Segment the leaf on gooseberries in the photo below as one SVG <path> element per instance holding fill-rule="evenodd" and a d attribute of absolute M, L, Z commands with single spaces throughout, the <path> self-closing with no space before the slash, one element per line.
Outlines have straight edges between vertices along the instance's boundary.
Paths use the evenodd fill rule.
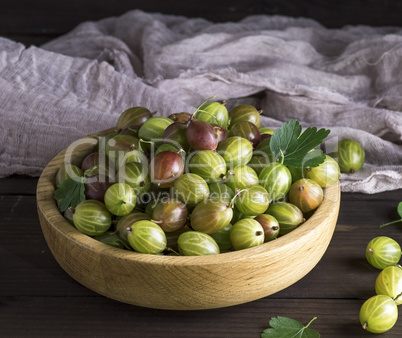
<path fill-rule="evenodd" d="M 323 128 L 318 130 L 316 127 L 308 127 L 302 134 L 302 127 L 298 120 L 291 120 L 288 122 L 283 123 L 281 127 L 276 129 L 270 140 L 270 148 L 272 153 L 278 162 L 287 166 L 300 167 L 315 167 L 324 162 L 325 158 L 325 154 L 320 150 L 315 150 L 309 154 L 309 152 L 321 144 L 328 135 L 329 135 L 330 131 Z"/>
<path fill-rule="evenodd" d="M 70 178 L 63 181 L 58 185 L 54 193 L 54 199 L 59 201 L 58 206 L 59 211 L 62 212 L 66 211 L 70 206 L 75 209 L 78 204 L 85 200 L 85 196 L 84 191 L 85 191 L 84 178 L 80 177 L 81 178 Z"/>

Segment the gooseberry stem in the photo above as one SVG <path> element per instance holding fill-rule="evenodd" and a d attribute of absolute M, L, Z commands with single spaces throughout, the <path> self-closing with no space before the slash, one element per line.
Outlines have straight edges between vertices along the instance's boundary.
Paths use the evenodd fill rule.
<path fill-rule="evenodd" d="M 182 148 L 180 148 L 176 153 L 181 156 L 181 153 L 184 153 L 184 157 L 186 155 L 186 151 Z"/>
<path fill-rule="evenodd" d="M 396 302 L 397 302 L 399 297 L 401 297 L 402 295 L 402 291 L 401 293 L 397 295 L 397 296 L 392 299 Z"/>
<path fill-rule="evenodd" d="M 234 202 L 236 197 L 240 196 L 240 194 L 244 191 L 248 189 L 241 189 L 240 191 L 239 189 L 231 200 L 228 206 L 232 208 L 234 207 Z"/>
<path fill-rule="evenodd" d="M 149 141 L 142 139 L 141 139 L 138 141 L 145 143 L 154 144 L 154 142 L 153 141 Z"/>
<path fill-rule="evenodd" d="M 314 317 L 305 327 L 305 328 L 309 327 L 309 326 L 313 321 L 317 319 L 317 317 Z"/>
<path fill-rule="evenodd" d="M 156 144 L 152 141 L 147 141 L 140 138 L 139 141 L 139 143 L 138 150 L 142 152 L 144 151 L 141 145 L 141 142 L 146 143 L 148 143 L 153 145 Z"/>
<path fill-rule="evenodd" d="M 180 256 L 180 253 L 179 253 L 173 249 L 169 247 L 168 248 L 167 246 L 166 251 L 168 251 L 172 252 Z"/>
<path fill-rule="evenodd" d="M 280 163 L 283 164 L 284 162 L 284 157 L 285 157 L 282 151 L 282 149 L 280 149 L 281 157 L 281 159 Z"/>
<path fill-rule="evenodd" d="M 379 225 L 379 228 L 383 228 L 384 227 L 395 223 L 402 222 L 402 217 L 401 219 L 394 221 L 384 224 L 383 223 L 380 227 Z"/>
<path fill-rule="evenodd" d="M 205 103 L 210 100 L 214 98 L 215 97 L 217 96 L 215 95 L 213 95 L 213 96 L 203 101 L 194 112 L 191 116 L 189 120 L 187 122 L 188 125 L 189 123 L 192 119 L 194 116 Z"/>
<path fill-rule="evenodd" d="M 98 168 L 98 166 L 96 165 L 91 168 L 87 169 L 84 173 L 84 177 L 87 177 L 92 175 Z M 82 183 L 84 183 L 83 181 Z"/>
<path fill-rule="evenodd" d="M 210 116 L 215 120 L 216 124 L 220 124 L 217 122 L 219 122 L 217 118 L 213 115 L 208 112 L 207 111 L 198 109 L 194 114 L 199 113 L 197 112 L 202 112 Z"/>

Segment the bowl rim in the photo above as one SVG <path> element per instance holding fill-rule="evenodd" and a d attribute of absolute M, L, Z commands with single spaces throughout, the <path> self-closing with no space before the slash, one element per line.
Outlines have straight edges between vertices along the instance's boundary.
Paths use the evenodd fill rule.
<path fill-rule="evenodd" d="M 145 254 L 113 247 L 96 240 L 80 232 L 71 224 L 67 221 L 57 208 L 56 202 L 53 197 L 55 189 L 55 177 L 60 166 L 60 163 L 64 163 L 64 156 L 67 150 L 65 149 L 60 152 L 47 164 L 39 178 L 36 191 L 37 206 L 38 210 L 52 227 L 67 240 L 73 241 L 84 249 L 96 252 L 102 255 L 112 256 L 117 259 L 139 263 L 155 265 L 163 264 L 165 266 L 185 265 L 192 266 L 224 264 L 230 262 L 235 262 L 246 261 L 258 255 L 269 257 L 271 253 L 280 248 L 283 250 L 287 246 L 294 245 L 295 241 L 302 239 L 306 240 L 305 236 L 314 238 L 314 233 L 325 225 L 325 218 L 331 215 L 339 212 L 340 198 L 340 186 L 339 181 L 333 185 L 324 189 L 324 198 L 321 204 L 314 212 L 308 220 L 290 232 L 276 239 L 251 248 L 236 251 L 224 252 L 219 254 L 202 256 L 181 256 L 157 255 Z M 91 135 L 86 138 L 92 139 L 92 144 L 94 139 Z M 329 210 L 330 213 L 325 213 Z"/>

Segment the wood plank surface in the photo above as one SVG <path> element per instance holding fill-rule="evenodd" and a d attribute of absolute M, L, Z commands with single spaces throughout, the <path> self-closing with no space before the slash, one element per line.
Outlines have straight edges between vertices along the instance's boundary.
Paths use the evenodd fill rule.
<path fill-rule="evenodd" d="M 152 0 L 154 1 L 110 0 L 97 1 L 93 0 L 77 0 L 67 1 L 37 0 L 33 2 L 22 0 L 0 1 L 0 35 L 28 45 L 32 44 L 39 45 L 69 31 L 82 22 L 99 20 L 108 17 L 121 15 L 130 10 L 138 9 L 143 11 L 202 18 L 215 22 L 237 21 L 249 15 L 265 14 L 270 15 L 284 15 L 294 17 L 305 17 L 313 19 L 330 28 L 337 28 L 347 25 L 397 26 L 401 25 L 402 0 L 386 1 L 340 0 L 319 1 L 315 0 L 260 0 L 238 1 L 229 0 L 217 1 L 208 0 L 195 2 Z"/>
<path fill-rule="evenodd" d="M 358 325 L 358 312 L 362 302 L 358 300 L 314 300 L 310 299 L 285 301 L 277 299 L 268 298 L 245 305 L 220 309 L 204 311 L 169 311 L 146 309 L 128 305 L 97 297 L 71 297 L 67 298 L 51 297 L 8 297 L 1 300 L 2 305 L 0 309 L 7 308 L 7 316 L 0 316 L 0 336 L 5 337 L 29 336 L 34 337 L 116 337 L 161 338 L 171 337 L 218 338 L 226 337 L 237 338 L 258 338 L 264 329 L 269 327 L 269 319 L 279 315 L 297 319 L 305 325 L 313 318 L 317 316 L 311 327 L 319 332 L 322 337 L 369 337 Z M 399 337 L 398 329 L 400 325 L 381 337 Z"/>
<path fill-rule="evenodd" d="M 379 230 L 378 225 L 395 219 L 394 211 L 402 195 L 402 190 L 372 195 L 342 193 L 341 207 L 336 230 L 325 255 L 312 272 L 292 286 L 271 296 L 249 303 L 228 308 L 200 311 L 169 311 L 146 309 L 117 302 L 98 295 L 77 283 L 64 272 L 52 256 L 43 237 L 36 211 L 36 200 L 33 193 L 38 178 L 20 177 L 0 179 L 0 270 L 2 274 L 0 281 L 0 337 L 56 336 L 83 337 L 123 336 L 144 337 L 258 337 L 264 328 L 268 327 L 269 318 L 280 315 L 293 318 L 306 324 L 314 316 L 319 317 L 312 326 L 324 337 L 367 337 L 367 333 L 360 329 L 358 319 L 359 310 L 365 299 L 375 294 L 374 284 L 379 271 L 366 262 L 364 254 L 367 242 L 378 235 L 390 236 L 402 244 L 402 222 Z M 394 328 L 382 337 L 397 337 L 402 327 L 402 318 Z"/>

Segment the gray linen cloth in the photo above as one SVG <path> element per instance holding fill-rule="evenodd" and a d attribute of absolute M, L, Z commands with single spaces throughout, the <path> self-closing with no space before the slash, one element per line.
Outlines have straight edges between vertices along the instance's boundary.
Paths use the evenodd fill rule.
<path fill-rule="evenodd" d="M 247 17 L 239 22 L 213 23 L 200 18 L 193 19 L 134 10 L 121 16 L 81 24 L 69 33 L 40 47 L 26 46 L 0 37 L 0 177 L 16 174 L 38 175 L 51 158 L 75 140 L 91 133 L 115 126 L 120 113 L 131 106 L 145 106 L 163 116 L 182 111 L 192 112 L 204 99 L 216 95 L 215 100 L 228 100 L 228 109 L 236 104 L 249 103 L 263 110 L 262 125 L 273 128 L 290 119 L 298 119 L 303 127 L 314 126 L 332 129 L 325 145 L 327 152 L 335 149 L 338 140 L 348 137 L 358 141 L 366 150 L 366 162 L 360 171 L 352 175 L 344 174 L 341 179 L 342 191 L 373 193 L 402 188 L 402 28 L 356 26 L 339 29 L 328 29 L 310 19 L 263 15 Z"/>

